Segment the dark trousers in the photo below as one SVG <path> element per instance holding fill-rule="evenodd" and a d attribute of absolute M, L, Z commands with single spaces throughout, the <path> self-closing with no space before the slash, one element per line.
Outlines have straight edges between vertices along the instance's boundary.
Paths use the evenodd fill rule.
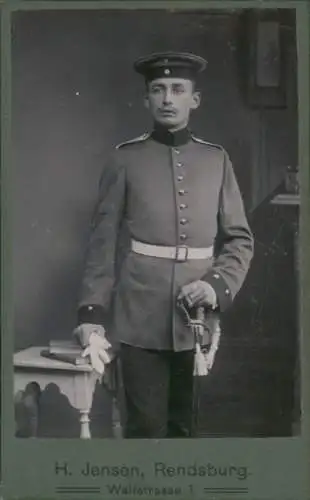
<path fill-rule="evenodd" d="M 127 419 L 124 431 L 124 438 L 141 438 L 190 437 L 191 431 L 193 388 L 193 371 L 194 353 L 190 351 L 180 352 L 148 350 L 123 344 L 120 345 L 120 357 L 126 407 Z"/>

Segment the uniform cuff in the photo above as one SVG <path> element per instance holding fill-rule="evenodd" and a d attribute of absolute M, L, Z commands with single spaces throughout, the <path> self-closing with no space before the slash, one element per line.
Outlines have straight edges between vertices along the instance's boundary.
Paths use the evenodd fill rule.
<path fill-rule="evenodd" d="M 104 326 L 105 318 L 104 309 L 102 306 L 98 305 L 84 305 L 86 306 L 81 306 L 78 310 L 78 325 L 79 325 L 83 323 L 90 323 Z"/>
<path fill-rule="evenodd" d="M 225 281 L 220 274 L 215 271 L 210 271 L 201 279 L 210 284 L 213 288 L 216 294 L 217 298 L 217 303 L 221 312 L 225 311 L 231 304 L 233 300 L 231 292 Z"/>

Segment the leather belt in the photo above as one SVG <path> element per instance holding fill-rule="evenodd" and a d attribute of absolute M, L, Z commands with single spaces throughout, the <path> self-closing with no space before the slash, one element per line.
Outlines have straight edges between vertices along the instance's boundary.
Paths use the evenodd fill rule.
<path fill-rule="evenodd" d="M 174 260 L 178 262 L 184 262 L 188 260 L 208 259 L 213 256 L 214 247 L 212 246 L 205 248 L 198 248 L 188 247 L 184 245 L 176 246 L 167 246 L 153 245 L 140 242 L 133 239 L 131 241 L 131 247 L 134 252 L 140 254 L 147 256 L 163 258 Z"/>

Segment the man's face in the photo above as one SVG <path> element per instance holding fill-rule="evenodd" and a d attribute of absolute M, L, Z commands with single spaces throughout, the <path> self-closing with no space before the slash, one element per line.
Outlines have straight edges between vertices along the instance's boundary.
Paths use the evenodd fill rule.
<path fill-rule="evenodd" d="M 192 109 L 196 109 L 200 103 L 200 96 L 198 92 L 194 90 L 194 83 L 190 80 L 179 78 L 159 78 L 148 83 L 147 95 L 145 99 L 145 104 L 151 113 L 155 122 L 169 129 L 174 130 L 180 129 L 184 127 L 188 124 L 190 113 Z"/>

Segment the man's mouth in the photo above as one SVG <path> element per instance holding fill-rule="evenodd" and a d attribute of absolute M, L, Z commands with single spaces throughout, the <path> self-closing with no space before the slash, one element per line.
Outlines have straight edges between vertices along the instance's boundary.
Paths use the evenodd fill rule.
<path fill-rule="evenodd" d="M 160 114 L 163 116 L 174 116 L 176 115 L 176 111 L 172 109 L 160 109 Z"/>

